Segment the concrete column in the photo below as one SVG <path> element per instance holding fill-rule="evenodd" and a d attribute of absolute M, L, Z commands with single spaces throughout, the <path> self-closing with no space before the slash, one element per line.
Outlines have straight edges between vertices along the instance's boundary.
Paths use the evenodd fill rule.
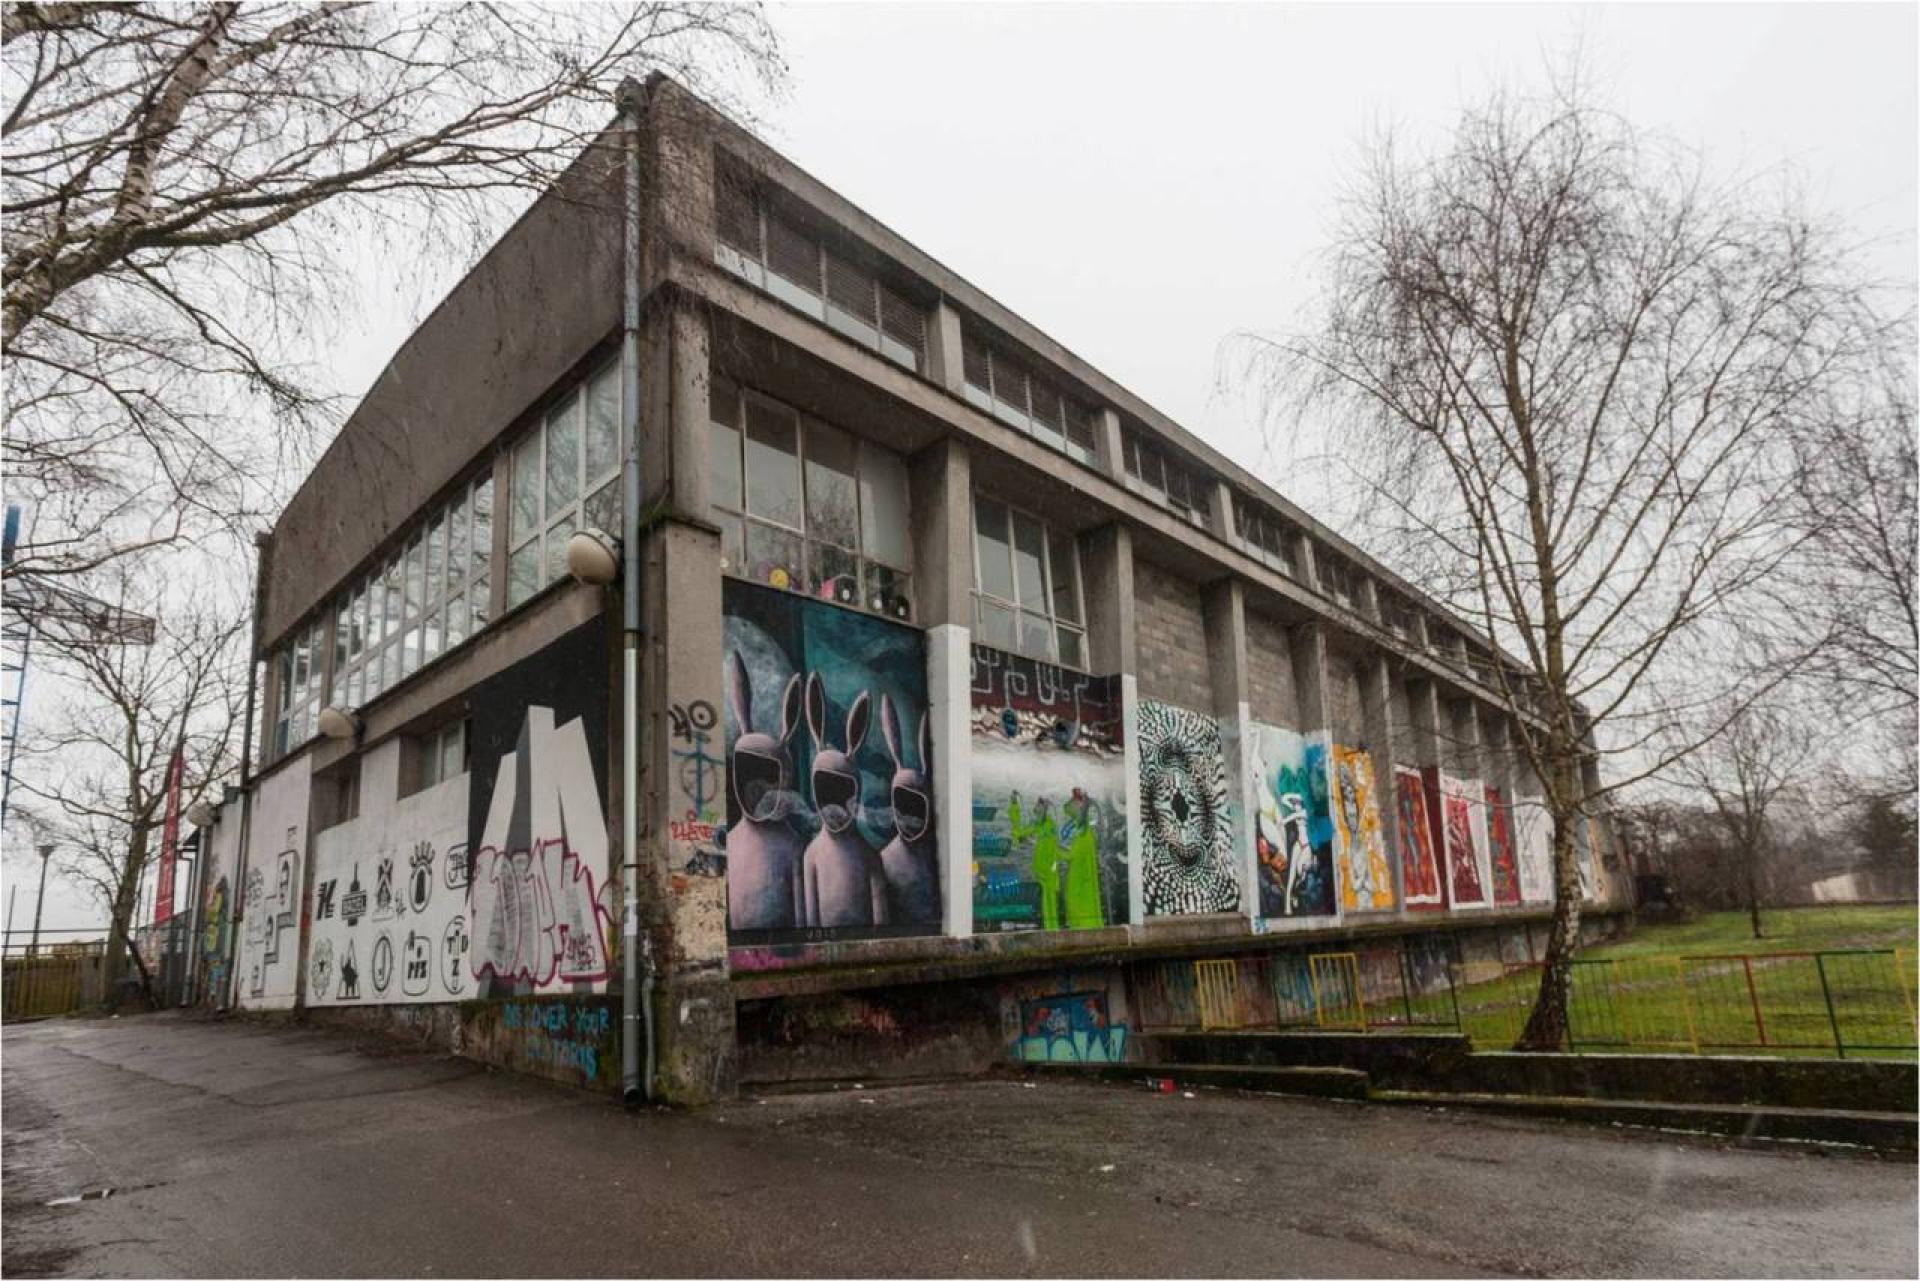
<path fill-rule="evenodd" d="M 944 933 L 958 938 L 972 934 L 972 865 L 970 647 L 972 566 L 970 456 L 964 441 L 952 436 L 921 450 L 909 462 L 910 501 L 914 543 L 916 612 L 926 629 L 932 750 L 931 775 L 935 800 L 935 825 L 942 889 Z"/>
<path fill-rule="evenodd" d="M 642 422 L 642 510 L 661 508 L 680 518 L 702 522 L 709 520 L 710 489 L 710 338 L 707 317 L 697 304 L 660 297 L 642 320 L 641 338 Z"/>
<path fill-rule="evenodd" d="M 1208 488 L 1208 515 L 1210 532 L 1225 542 L 1234 543 L 1233 491 L 1228 482 L 1215 478 Z"/>
<path fill-rule="evenodd" d="M 1099 409 L 1095 424 L 1095 465 L 1100 472 L 1118 483 L 1125 483 L 1122 430 L 1118 413 L 1111 408 L 1103 406 Z"/>
<path fill-rule="evenodd" d="M 1130 530 L 1118 521 L 1083 534 L 1080 541 L 1088 622 L 1089 664 L 1094 673 L 1132 675 L 1137 671 L 1134 617 L 1135 592 Z"/>
<path fill-rule="evenodd" d="M 915 605 L 917 620 L 927 627 L 949 625 L 971 628 L 972 572 L 970 454 L 963 440 L 950 436 L 921 450 L 909 460 L 909 503 L 913 537 Z"/>
<path fill-rule="evenodd" d="M 654 525 L 643 537 L 643 626 L 640 769 L 640 912 L 655 979 L 653 1008 L 658 1066 L 655 1087 L 673 1102 L 699 1103 L 731 1092 L 736 1068 L 734 1014 L 728 978 L 726 881 L 710 833 L 724 817 L 725 747 L 721 734 L 723 628 L 719 534 L 709 527 L 672 519 Z M 702 732 L 674 728 L 709 718 L 714 728 Z"/>
<path fill-rule="evenodd" d="M 935 305 L 928 318 L 928 347 L 926 376 L 933 382 L 960 397 L 965 394 L 963 331 L 960 314 L 942 297 Z"/>
<path fill-rule="evenodd" d="M 1202 608 L 1209 663 L 1212 709 L 1220 723 L 1228 786 L 1241 890 L 1241 912 L 1251 919 L 1259 916 L 1257 867 L 1252 820 L 1256 805 L 1248 759 L 1251 725 L 1248 649 L 1243 582 L 1234 577 L 1210 583 L 1203 591 Z"/>
<path fill-rule="evenodd" d="M 1317 552 L 1312 538 L 1304 533 L 1293 534 L 1294 557 L 1298 570 L 1299 580 L 1303 585 L 1315 590 L 1320 590 L 1320 581 L 1317 562 Z"/>

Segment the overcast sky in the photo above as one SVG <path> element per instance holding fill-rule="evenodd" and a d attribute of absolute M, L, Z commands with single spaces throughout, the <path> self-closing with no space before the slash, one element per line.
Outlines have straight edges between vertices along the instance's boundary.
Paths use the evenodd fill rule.
<path fill-rule="evenodd" d="M 1705 151 L 1722 170 L 1794 164 L 1814 201 L 1880 242 L 1874 257 L 1884 274 L 1914 282 L 1919 26 L 1914 5 L 1436 5 L 858 4 L 774 6 L 793 76 L 785 97 L 761 105 L 767 139 L 792 159 L 1129 388 L 1317 512 L 1311 463 L 1267 446 L 1245 399 L 1215 392 L 1219 344 L 1237 331 L 1278 328 L 1299 317 L 1343 168 L 1368 130 L 1388 121 L 1430 138 L 1495 79 L 1537 83 L 1546 59 L 1582 39 L 1618 111 Z M 446 268 L 411 273 L 369 256 L 360 314 L 342 318 L 327 353 L 333 385 L 350 396 L 362 392 L 455 273 Z M 79 898 L 49 905 L 49 925 L 81 915 Z"/>

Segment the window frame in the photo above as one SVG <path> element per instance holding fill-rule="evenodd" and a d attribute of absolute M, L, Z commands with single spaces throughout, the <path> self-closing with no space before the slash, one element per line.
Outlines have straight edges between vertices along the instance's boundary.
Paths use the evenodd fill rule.
<path fill-rule="evenodd" d="M 1076 533 L 1056 528 L 1033 511 L 997 498 L 977 488 L 972 491 L 969 511 L 973 612 L 971 627 L 976 643 L 991 644 L 983 638 L 984 606 L 1008 610 L 1014 622 L 1012 645 L 992 647 L 1078 671 L 1088 671 L 1085 577 Z M 982 502 L 998 507 L 1006 517 L 1009 581 L 1014 595 L 1011 600 L 983 586 L 979 517 Z M 1040 531 L 1041 567 L 1040 602 L 1037 607 L 1023 600 L 1017 561 L 1017 520 L 1030 520 Z M 1072 549 L 1073 600 L 1078 621 L 1060 618 L 1055 609 L 1059 571 L 1054 566 L 1055 547 L 1064 544 Z M 1022 616 L 1038 613 L 1048 623 L 1047 653 L 1032 653 L 1023 641 Z M 1077 637 L 1078 661 L 1062 659 L 1061 632 Z"/>
<path fill-rule="evenodd" d="M 598 472 L 588 471 L 589 441 L 593 392 L 608 379 L 618 392 L 620 359 L 615 355 L 600 362 L 545 402 L 535 421 L 505 448 L 509 458 L 508 483 L 505 610 L 511 611 L 532 600 L 565 578 L 564 551 L 566 538 L 589 526 L 588 505 L 620 479 L 625 447 L 626 414 L 616 413 L 615 444 L 608 467 Z M 553 428 L 563 415 L 571 415 L 573 437 L 572 498 L 549 509 L 550 449 Z M 535 456 L 528 481 L 535 500 L 529 531 L 516 531 L 513 519 L 521 498 L 519 457 L 523 449 L 531 449 Z M 532 582 L 523 595 L 516 595 L 515 573 L 531 563 Z M 531 561 L 515 560 L 531 550 Z"/>
<path fill-rule="evenodd" d="M 711 381 L 727 390 L 725 399 L 737 408 L 738 422 L 728 423 L 710 414 L 708 464 L 711 469 L 720 447 L 719 431 L 730 432 L 740 481 L 738 508 L 724 505 L 717 496 L 710 500 L 710 512 L 723 531 L 723 574 L 910 624 L 917 613 L 911 490 L 905 460 L 889 448 L 715 372 Z M 794 428 L 794 468 L 798 483 L 800 523 L 796 526 L 753 511 L 752 472 L 748 452 L 748 416 L 754 408 L 785 417 Z M 853 547 L 815 530 L 809 470 L 814 432 L 836 432 L 852 444 Z M 904 534 L 900 542 L 906 564 L 884 555 L 869 541 L 868 458 L 883 453 L 897 463 Z M 799 541 L 798 571 L 784 587 L 747 573 L 749 535 L 756 526 Z M 854 600 L 821 595 L 815 583 L 827 551 L 852 558 L 859 577 Z M 737 529 L 740 564 L 728 564 L 729 533 Z M 710 407 L 723 403 L 722 396 L 711 396 Z M 875 579 L 875 571 L 886 571 L 886 579 Z"/>

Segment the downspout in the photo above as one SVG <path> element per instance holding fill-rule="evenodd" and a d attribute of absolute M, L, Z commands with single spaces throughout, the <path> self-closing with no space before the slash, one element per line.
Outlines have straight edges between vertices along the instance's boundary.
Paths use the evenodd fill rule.
<path fill-rule="evenodd" d="M 249 852 L 251 810 L 253 795 L 251 785 L 253 738 L 260 638 L 260 601 L 271 541 L 267 533 L 255 533 L 256 579 L 252 602 L 252 617 L 247 656 L 247 686 L 240 767 L 241 810 L 239 832 L 239 849 L 230 915 L 230 924 L 223 992 L 219 994 L 217 1008 L 224 1011 L 232 1007 L 238 986 L 237 954 L 244 923 L 245 906 L 245 885 Z"/>
<path fill-rule="evenodd" d="M 639 825 L 638 810 L 639 729 L 640 559 L 640 375 L 641 131 L 647 93 L 631 78 L 622 81 L 616 94 L 624 124 L 625 179 L 622 364 L 624 436 L 622 555 L 623 579 L 622 729 L 623 751 L 622 803 L 623 909 L 622 1063 L 624 1103 L 631 1108 L 652 1099 L 654 1070 L 653 972 L 648 938 L 641 929 L 639 915 Z M 642 976 L 642 949 L 649 951 Z M 641 1061 L 641 1037 L 645 1043 L 645 1066 Z"/>

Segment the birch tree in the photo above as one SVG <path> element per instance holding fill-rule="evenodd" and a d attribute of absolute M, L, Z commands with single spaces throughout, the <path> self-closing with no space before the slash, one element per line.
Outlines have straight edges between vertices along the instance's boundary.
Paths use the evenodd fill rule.
<path fill-rule="evenodd" d="M 1487 632 L 1514 657 L 1487 673 L 1498 694 L 1521 708 L 1515 742 L 1551 816 L 1555 900 L 1538 997 L 1517 1048 L 1556 1049 L 1565 1038 L 1569 965 L 1578 940 L 1582 893 L 1574 833 L 1613 791 L 1713 737 L 1748 700 L 1795 671 L 1796 664 L 1749 665 L 1740 650 L 1769 624 L 1764 591 L 1805 538 L 1788 517 L 1801 466 L 1793 446 L 1841 387 L 1862 376 L 1886 330 L 1875 322 L 1854 258 L 1834 230 L 1807 219 L 1758 180 L 1716 181 L 1703 161 L 1594 106 L 1576 76 L 1535 98 L 1499 91 L 1464 111 L 1444 144 L 1414 153 L 1389 134 L 1368 147 L 1340 212 L 1324 275 L 1324 305 L 1299 333 L 1246 339 L 1252 374 L 1274 413 L 1322 415 L 1353 473 L 1364 481 L 1383 554 Z"/>

